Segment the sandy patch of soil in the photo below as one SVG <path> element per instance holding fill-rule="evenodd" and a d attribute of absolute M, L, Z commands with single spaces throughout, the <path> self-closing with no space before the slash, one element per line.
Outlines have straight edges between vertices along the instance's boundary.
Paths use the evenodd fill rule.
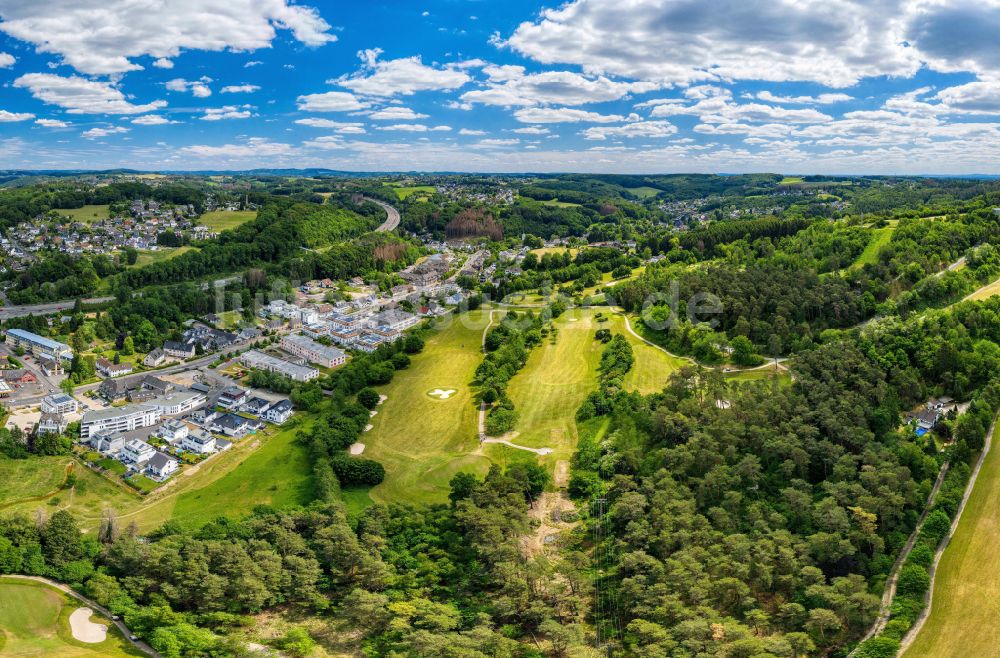
<path fill-rule="evenodd" d="M 349 447 L 349 451 L 351 455 L 359 455 L 363 453 L 366 447 L 364 443 L 356 442 Z"/>
<path fill-rule="evenodd" d="M 94 611 L 88 607 L 80 607 L 71 614 L 69 619 L 72 635 L 76 640 L 88 643 L 98 643 L 106 641 L 108 626 L 90 621 Z"/>

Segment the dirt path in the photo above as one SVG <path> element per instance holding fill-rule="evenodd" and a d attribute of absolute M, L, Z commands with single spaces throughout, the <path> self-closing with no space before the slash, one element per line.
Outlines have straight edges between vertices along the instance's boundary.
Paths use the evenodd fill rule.
<path fill-rule="evenodd" d="M 563 521 L 562 515 L 569 512 L 576 512 L 576 507 L 560 492 L 544 492 L 528 511 L 529 518 L 538 520 L 539 524 L 532 532 L 522 537 L 521 542 L 522 549 L 528 557 L 535 557 L 546 551 L 547 547 L 553 545 L 558 535 L 572 528 L 580 522 L 575 520 L 571 522 Z"/>
<path fill-rule="evenodd" d="M 884 589 L 877 618 L 866 634 L 859 640 L 859 645 L 882 631 L 889 620 L 891 609 L 891 605 L 895 596 L 900 569 L 914 546 L 923 525 L 939 490 L 949 470 L 949 465 L 947 461 L 942 467 L 929 495 L 923 510 L 912 533 L 894 563 Z M 848 656 L 853 656 L 857 650 L 857 646 Z"/>
<path fill-rule="evenodd" d="M 106 617 L 121 631 L 125 639 L 141 651 L 155 658 L 162 658 L 162 656 L 146 643 L 139 640 L 132 640 L 133 634 L 123 622 L 114 618 L 110 611 L 94 601 L 80 594 L 66 585 L 40 576 L 16 575 L 0 575 L 0 579 L 19 580 L 30 580 L 46 584 L 78 600 Z"/>
<path fill-rule="evenodd" d="M 940 560 L 956 531 L 967 503 L 972 493 L 985 460 L 991 450 L 992 440 L 1000 415 L 997 414 L 987 433 L 983 449 L 971 474 L 959 506 L 948 533 L 939 546 L 935 553 L 933 563 L 929 569 L 930 581 L 926 596 L 926 606 L 911 628 L 902 639 L 900 645 L 899 655 L 903 655 L 916 639 L 932 611 L 936 574 Z"/>
<path fill-rule="evenodd" d="M 546 455 L 553 452 L 553 448 L 532 448 L 516 444 L 506 439 L 500 438 L 482 438 L 480 443 L 487 444 L 500 444 L 515 449 L 532 452 L 539 455 Z"/>

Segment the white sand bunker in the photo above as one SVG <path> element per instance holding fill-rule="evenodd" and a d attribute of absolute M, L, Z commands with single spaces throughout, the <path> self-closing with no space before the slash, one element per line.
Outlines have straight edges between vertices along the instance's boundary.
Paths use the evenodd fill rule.
<path fill-rule="evenodd" d="M 92 622 L 90 618 L 93 614 L 93 610 L 88 607 L 81 607 L 74 611 L 70 616 L 69 621 L 73 638 L 86 643 L 99 643 L 106 640 L 108 627 L 105 625 Z"/>
<path fill-rule="evenodd" d="M 378 406 L 385 402 L 388 398 L 386 395 L 383 394 L 379 396 Z"/>
<path fill-rule="evenodd" d="M 365 433 L 366 432 L 370 431 L 373 427 L 373 425 L 368 423 L 364 429 Z"/>
<path fill-rule="evenodd" d="M 428 392 L 427 394 L 432 397 L 441 400 L 446 400 L 453 396 L 457 392 L 456 389 L 445 389 L 437 388 Z"/>
<path fill-rule="evenodd" d="M 349 447 L 349 451 L 351 455 L 359 455 L 363 453 L 366 447 L 364 443 L 356 442 Z"/>

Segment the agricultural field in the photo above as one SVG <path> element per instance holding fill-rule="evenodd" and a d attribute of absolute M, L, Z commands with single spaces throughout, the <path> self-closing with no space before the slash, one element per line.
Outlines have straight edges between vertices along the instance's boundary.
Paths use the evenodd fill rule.
<path fill-rule="evenodd" d="M 575 257 L 579 250 L 578 248 L 560 247 L 545 247 L 533 249 L 528 252 L 535 255 L 539 258 L 548 253 L 556 253 L 561 254 L 567 251 L 570 252 L 571 257 Z"/>
<path fill-rule="evenodd" d="M 552 199 L 540 202 L 544 205 L 558 207 L 577 207 L 582 205 L 578 203 L 568 202 L 559 201 L 558 199 Z"/>
<path fill-rule="evenodd" d="M 109 218 L 109 205 L 105 204 L 103 205 L 86 205 L 80 208 L 70 209 L 55 209 L 55 212 L 62 216 L 68 216 L 71 220 L 88 224 L 105 219 Z"/>
<path fill-rule="evenodd" d="M 199 224 L 204 225 L 213 231 L 220 232 L 235 228 L 247 222 L 256 218 L 256 211 L 212 211 L 203 214 L 198 221 Z"/>
<path fill-rule="evenodd" d="M 410 367 L 397 373 L 391 383 L 378 390 L 387 398 L 371 421 L 373 428 L 361 437 L 366 446 L 364 456 L 380 461 L 386 467 L 386 480 L 370 491 L 371 498 L 378 502 L 441 502 L 446 500 L 449 480 L 459 471 L 473 471 L 481 475 L 488 469 L 489 461 L 483 454 L 476 454 L 478 409 L 474 401 L 472 384 L 476 367 L 482 361 L 481 345 L 483 333 L 489 321 L 489 311 L 479 310 L 456 316 L 446 316 L 442 327 L 427 338 L 425 349 L 413 357 Z"/>
<path fill-rule="evenodd" d="M 115 658 L 146 655 L 134 648 L 108 620 L 94 614 L 91 621 L 108 627 L 106 640 L 94 643 L 88 643 L 73 638 L 69 618 L 82 604 L 56 589 L 45 584 L 31 580 L 6 577 L 0 580 L 0 655 L 11 656 L 69 658 L 96 656 Z"/>
<path fill-rule="evenodd" d="M 1000 642 L 1000 627 L 996 623 L 1000 610 L 1000 555 L 996 549 L 1000 536 L 1000 526 L 997 522 L 996 510 L 1000 507 L 1000 433 L 994 432 L 992 449 L 985 460 L 955 533 L 944 552 L 938 566 L 932 596 L 933 603 L 930 615 L 910 648 L 903 653 L 904 658 L 936 658 L 944 655 L 953 658 L 970 658 L 995 655 Z"/>

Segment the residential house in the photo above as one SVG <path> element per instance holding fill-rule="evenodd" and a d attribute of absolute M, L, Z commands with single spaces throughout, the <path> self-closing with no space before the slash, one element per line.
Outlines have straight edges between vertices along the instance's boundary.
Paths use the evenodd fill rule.
<path fill-rule="evenodd" d="M 124 448 L 125 442 L 125 438 L 123 434 L 104 431 L 100 431 L 89 437 L 89 444 L 96 450 L 102 454 L 107 455 L 117 455 Z"/>
<path fill-rule="evenodd" d="M 240 411 L 256 416 L 260 417 L 271 404 L 268 400 L 258 397 L 254 397 L 249 400 L 243 405 L 240 407 Z"/>
<path fill-rule="evenodd" d="M 157 481 L 163 481 L 179 469 L 179 464 L 177 460 L 163 453 L 157 452 L 147 461 L 145 472 L 151 478 Z"/>
<path fill-rule="evenodd" d="M 202 393 L 194 391 L 178 391 L 162 397 L 155 398 L 148 402 L 149 405 L 157 408 L 162 416 L 175 416 L 192 410 L 203 405 L 207 402 L 207 397 Z"/>
<path fill-rule="evenodd" d="M 283 337 L 280 343 L 282 349 L 294 355 L 302 357 L 312 362 L 329 368 L 339 366 L 346 362 L 346 354 L 340 349 L 330 346 L 323 345 L 304 336 L 291 334 Z"/>
<path fill-rule="evenodd" d="M 237 409 L 243 406 L 249 400 L 249 395 L 247 391 L 237 386 L 231 386 L 222 391 L 216 403 L 218 406 L 228 410 Z"/>
<path fill-rule="evenodd" d="M 194 343 L 189 343 L 174 341 L 166 341 L 162 349 L 165 354 L 172 357 L 182 359 L 188 359 L 195 356 L 196 349 Z"/>
<path fill-rule="evenodd" d="M 114 407 L 86 412 L 81 420 L 80 435 L 82 439 L 87 439 L 95 432 L 103 430 L 113 432 L 125 432 L 155 425 L 160 419 L 160 414 L 157 408 L 141 404 L 134 404 L 121 407 Z"/>
<path fill-rule="evenodd" d="M 210 454 L 216 451 L 216 439 L 210 434 L 202 430 L 198 430 L 194 432 L 191 432 L 181 440 L 180 446 L 182 450 L 199 454 Z"/>
<path fill-rule="evenodd" d="M 259 426 L 255 422 L 233 413 L 227 413 L 219 416 L 212 421 L 211 428 L 213 432 L 221 433 L 230 437 L 242 437 Z"/>
<path fill-rule="evenodd" d="M 153 368 L 158 367 L 164 363 L 167 359 L 167 354 L 162 348 L 155 348 L 149 352 L 143 360 L 144 366 Z"/>
<path fill-rule="evenodd" d="M 264 413 L 263 418 L 269 422 L 280 425 L 286 421 L 293 415 L 293 406 L 291 402 L 285 398 L 268 407 Z"/>
<path fill-rule="evenodd" d="M 56 393 L 45 396 L 41 402 L 41 411 L 44 413 L 58 413 L 62 414 L 75 413 L 78 409 L 78 402 L 72 397 L 64 393 Z"/>
<path fill-rule="evenodd" d="M 189 426 L 185 423 L 176 419 L 166 419 L 157 429 L 157 435 L 165 440 L 169 444 L 174 445 L 186 438 L 190 432 Z"/>
<path fill-rule="evenodd" d="M 419 316 L 397 309 L 388 309 L 372 316 L 368 323 L 371 328 L 384 331 L 386 329 L 397 332 L 401 332 L 417 324 L 420 320 Z"/>
<path fill-rule="evenodd" d="M 36 434 L 42 434 L 51 433 L 60 434 L 66 431 L 68 423 L 62 413 L 54 412 L 42 412 L 36 428 Z"/>
<path fill-rule="evenodd" d="M 114 378 L 127 375 L 133 373 L 133 367 L 131 363 L 127 362 L 116 364 L 109 360 L 103 357 L 96 360 L 95 364 L 97 372 L 105 377 Z"/>
<path fill-rule="evenodd" d="M 120 454 L 119 459 L 124 463 L 137 465 L 146 463 L 156 454 L 156 450 L 146 442 L 140 439 L 132 439 L 126 442 Z"/>

